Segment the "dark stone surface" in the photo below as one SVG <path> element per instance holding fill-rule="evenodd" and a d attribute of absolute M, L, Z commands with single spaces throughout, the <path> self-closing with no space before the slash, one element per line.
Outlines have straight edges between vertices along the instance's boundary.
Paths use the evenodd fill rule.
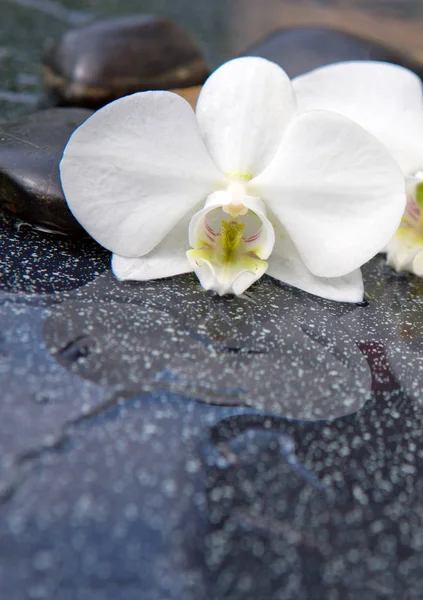
<path fill-rule="evenodd" d="M 35 294 L 44 293 L 50 293 L 77 288 L 94 279 L 108 268 L 110 261 L 110 253 L 89 238 L 77 240 L 35 231 L 25 224 L 0 216 L 0 255 L 2 259 L 2 267 L 0 271 L 0 289 L 6 291 L 22 292 Z"/>
<path fill-rule="evenodd" d="M 267 280 L 255 287 L 252 299 L 227 298 L 222 300 L 201 290 L 194 275 L 153 282 L 143 287 L 133 283 L 117 283 L 109 271 L 92 283 L 80 289 L 51 313 L 44 323 L 45 344 L 60 363 L 85 379 L 104 385 L 114 385 L 127 394 L 135 394 L 143 386 L 160 386 L 185 395 L 193 394 L 204 402 L 232 405 L 247 405 L 268 412 L 296 418 L 333 418 L 359 409 L 370 396 L 371 376 L 367 362 L 348 334 L 336 327 L 337 318 L 330 309 L 321 311 L 319 323 L 310 320 L 310 306 L 304 304 L 295 293 L 287 295 L 283 289 Z M 309 396 L 309 382 L 313 381 L 313 395 Z M 85 352 L 84 361 L 74 359 Z M 348 312 L 352 307 L 344 305 L 343 310 Z M 100 312 L 96 299 L 102 303 Z"/>
<path fill-rule="evenodd" d="M 69 210 L 62 191 L 59 174 L 59 165 L 65 145 L 73 131 L 93 113 L 85 109 L 68 109 L 62 108 L 41 111 L 22 117 L 16 121 L 0 125 L 0 209 L 14 215 L 19 220 L 28 223 L 41 230 L 81 237 L 87 235 Z"/>
<path fill-rule="evenodd" d="M 192 87 L 202 84 L 208 75 L 208 69 L 200 50 L 193 40 L 173 22 L 167 19 L 146 15 L 140 15 L 99 21 L 81 28 L 71 30 L 56 44 L 43 54 L 43 71 L 45 83 L 59 104 L 97 108 L 115 99 L 138 91 Z"/>
<path fill-rule="evenodd" d="M 278 31 L 248 49 L 242 54 L 248 56 L 260 56 L 273 61 L 283 67 L 290 77 L 300 75 L 318 67 L 332 63 L 353 60 L 372 60 L 389 62 L 399 64 L 417 72 L 421 77 L 423 73 L 423 67 L 407 55 L 391 49 L 380 44 L 354 35 L 328 28 L 314 27 L 298 27 Z"/>
<path fill-rule="evenodd" d="M 43 270 L 19 268 L 20 260 L 4 247 L 14 278 L 4 277 L 0 293 L 0 384 L 3 398 L 0 407 L 0 596 L 17 600 L 220 600 L 377 599 L 420 598 L 422 589 L 423 465 L 422 439 L 423 283 L 411 275 L 393 273 L 379 256 L 363 269 L 368 300 L 361 305 L 332 304 L 264 277 L 241 298 L 222 298 L 202 291 L 193 275 L 146 283 L 118 283 L 105 268 L 106 254 L 93 244 L 85 271 L 80 269 L 88 248 L 60 249 L 58 238 L 45 236 L 34 249 L 34 232 L 5 230 L 7 240 L 19 239 L 19 248 L 37 263 L 39 254 L 64 257 L 70 286 L 45 287 Z M 55 282 L 57 263 L 50 265 L 51 282 Z"/>

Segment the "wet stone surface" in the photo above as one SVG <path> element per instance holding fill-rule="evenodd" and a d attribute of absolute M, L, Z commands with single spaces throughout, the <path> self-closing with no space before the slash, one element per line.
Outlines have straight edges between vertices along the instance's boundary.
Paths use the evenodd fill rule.
<path fill-rule="evenodd" d="M 355 60 L 372 60 L 389 62 L 398 64 L 417 72 L 421 77 L 423 73 L 422 65 L 414 61 L 411 57 L 377 43 L 354 35 L 328 28 L 306 27 L 298 27 L 279 31 L 251 47 L 243 53 L 247 56 L 259 56 L 275 62 L 283 67 L 290 77 L 295 77 L 321 66 L 336 62 Z"/>
<path fill-rule="evenodd" d="M 36 294 L 43 293 L 47 294 L 64 290 L 74 289 L 94 279 L 108 268 L 110 261 L 110 253 L 88 238 L 77 240 L 36 231 L 24 223 L 2 216 L 0 220 L 0 255 L 2 259 L 2 267 L 0 271 L 0 290 L 4 291 L 21 292 Z"/>
<path fill-rule="evenodd" d="M 85 233 L 68 208 L 61 187 L 59 172 L 59 165 L 65 145 L 73 131 L 91 115 L 92 111 L 84 109 L 73 109 L 58 108 L 35 112 L 10 123 L 0 125 L 0 210 L 41 230 L 79 237 L 86 237 Z"/>
<path fill-rule="evenodd" d="M 208 75 L 209 71 L 199 48 L 187 33 L 170 20 L 148 15 L 133 16 L 98 21 L 77 29 L 70 30 L 43 55 L 43 74 L 45 83 L 58 105 L 84 106 L 97 108 L 113 100 L 139 91 L 184 88 L 201 85 Z"/>
<path fill-rule="evenodd" d="M 52 282 L 65 261 L 66 270 L 50 288 L 44 287 L 43 276 L 15 266 L 15 278 L 4 278 L 0 295 L 0 385 L 3 393 L 0 408 L 0 539 L 0 597 L 60 600 L 137 600 L 142 589 L 143 599 L 230 600 L 321 598 L 419 598 L 421 593 L 423 497 L 421 437 L 423 433 L 421 366 L 423 359 L 423 286 L 412 276 L 392 273 L 380 256 L 364 267 L 367 301 L 360 306 L 327 302 L 265 278 L 240 298 L 222 298 L 201 291 L 193 275 L 146 283 L 118 283 L 106 268 L 108 257 L 97 248 L 64 249 L 52 235 L 34 246 L 34 232 L 7 230 L 7 239 L 19 239 L 19 252 L 30 251 L 32 262 L 49 253 L 60 257 L 59 266 L 51 267 Z"/>
<path fill-rule="evenodd" d="M 192 395 L 206 402 L 233 405 L 241 404 L 296 418 L 327 418 L 353 412 L 362 406 L 370 396 L 371 376 L 367 362 L 347 332 L 337 325 L 339 315 L 322 307 L 319 322 L 314 322 L 313 308 L 304 304 L 295 292 L 290 294 L 267 279 L 244 299 L 220 297 L 203 293 L 193 275 L 149 283 L 141 287 L 135 283 L 117 283 L 111 273 L 107 272 L 91 284 L 81 288 L 54 310 L 45 321 L 44 330 L 46 346 L 62 365 L 84 378 L 102 384 L 115 385 L 127 393 L 134 393 L 144 386 L 160 387 Z M 82 352 L 83 347 L 87 354 L 81 362 L 71 360 Z M 309 398 L 309 385 L 313 381 L 313 395 Z M 100 307 L 91 299 L 102 298 Z"/>

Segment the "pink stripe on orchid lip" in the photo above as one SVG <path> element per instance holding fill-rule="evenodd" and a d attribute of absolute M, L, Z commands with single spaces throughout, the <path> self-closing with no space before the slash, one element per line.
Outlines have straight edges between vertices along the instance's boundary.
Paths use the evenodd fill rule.
<path fill-rule="evenodd" d="M 409 209 L 410 210 L 420 212 L 420 209 L 418 205 L 416 200 L 414 199 L 412 199 L 412 200 L 408 202 L 407 206 Z"/>
<path fill-rule="evenodd" d="M 208 232 L 213 236 L 215 236 L 219 235 L 208 223 L 207 221 L 204 221 L 205 227 Z"/>
<path fill-rule="evenodd" d="M 407 207 L 406 212 L 407 213 L 412 217 L 416 219 L 418 219 L 419 218 L 421 213 L 419 208 L 415 205 L 411 205 Z"/>
<path fill-rule="evenodd" d="M 256 240 L 260 237 L 261 233 L 262 230 L 260 229 L 257 233 L 250 237 L 244 239 L 244 242 L 248 243 L 252 242 Z"/>

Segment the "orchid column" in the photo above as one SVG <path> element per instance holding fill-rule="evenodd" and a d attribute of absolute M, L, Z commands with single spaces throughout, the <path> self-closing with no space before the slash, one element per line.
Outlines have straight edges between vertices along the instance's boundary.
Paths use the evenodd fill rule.
<path fill-rule="evenodd" d="M 148 280 L 194 271 L 203 287 L 221 294 L 241 294 L 266 272 L 281 281 L 326 298 L 352 302 L 362 301 L 363 287 L 360 266 L 384 247 L 399 225 L 405 204 L 404 180 L 400 169 L 382 144 L 362 128 L 340 114 L 322 111 L 299 112 L 293 87 L 286 73 L 275 64 L 260 58 L 240 58 L 224 64 L 207 80 L 199 99 L 196 115 L 183 99 L 169 92 L 145 92 L 122 98 L 98 111 L 75 132 L 66 147 L 61 166 L 62 183 L 71 212 L 97 241 L 113 252 L 112 269 L 119 279 Z"/>

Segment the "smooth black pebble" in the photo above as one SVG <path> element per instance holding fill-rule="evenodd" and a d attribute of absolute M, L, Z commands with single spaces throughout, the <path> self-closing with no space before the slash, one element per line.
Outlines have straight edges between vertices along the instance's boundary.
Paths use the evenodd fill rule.
<path fill-rule="evenodd" d="M 37 112 L 23 117 L 18 120 L 0 126 L 0 209 L 8 213 L 40 230 L 76 236 L 83 236 L 87 234 L 73 216 L 66 203 L 60 182 L 59 165 L 65 145 L 74 130 L 92 114 L 91 110 L 66 108 L 55 108 Z"/>
<path fill-rule="evenodd" d="M 98 21 L 83 27 L 70 30 L 56 43 L 45 52 L 43 59 L 43 70 L 44 80 L 50 94 L 58 105 L 84 106 L 94 108 L 98 108 L 116 99 L 139 91 L 184 88 L 200 85 L 205 81 L 209 72 L 200 49 L 187 33 L 169 19 L 148 15 L 139 15 Z"/>

